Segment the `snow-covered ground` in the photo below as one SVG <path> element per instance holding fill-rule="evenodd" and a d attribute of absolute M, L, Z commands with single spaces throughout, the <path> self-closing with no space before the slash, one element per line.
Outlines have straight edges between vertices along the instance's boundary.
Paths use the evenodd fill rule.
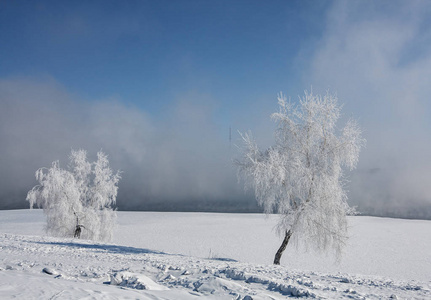
<path fill-rule="evenodd" d="M 280 267 L 271 265 L 273 256 L 281 241 L 273 229 L 277 218 L 256 214 L 157 213 L 153 212 L 118 212 L 118 226 L 113 243 L 106 244 L 88 241 L 47 237 L 43 230 L 45 219 L 41 210 L 18 210 L 14 211 L 0 211 L 0 299 L 192 299 L 196 298 L 213 299 L 281 299 L 291 296 L 337 299 L 349 298 L 354 299 L 431 299 L 431 221 L 421 221 L 364 217 L 349 217 L 351 238 L 341 262 L 336 265 L 331 257 L 301 251 L 290 246 L 285 253 Z"/>

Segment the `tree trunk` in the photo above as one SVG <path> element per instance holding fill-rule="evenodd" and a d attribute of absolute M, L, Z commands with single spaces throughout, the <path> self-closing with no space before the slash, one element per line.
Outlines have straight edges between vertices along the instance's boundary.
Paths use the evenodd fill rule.
<path fill-rule="evenodd" d="M 284 239 L 282 243 L 275 256 L 274 260 L 274 264 L 276 265 L 280 265 L 280 261 L 281 257 L 287 246 L 290 238 L 292 234 L 291 230 L 288 231 L 286 230 Z"/>

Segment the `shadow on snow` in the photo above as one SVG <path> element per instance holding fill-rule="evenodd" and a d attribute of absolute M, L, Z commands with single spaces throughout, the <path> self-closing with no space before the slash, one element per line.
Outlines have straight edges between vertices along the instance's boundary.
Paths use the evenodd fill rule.
<path fill-rule="evenodd" d="M 103 244 L 88 244 L 80 242 L 46 242 L 36 241 L 33 243 L 48 245 L 65 247 L 76 248 L 91 249 L 98 250 L 102 252 L 106 252 L 120 254 L 153 254 L 172 255 L 170 254 L 159 251 L 146 249 L 142 248 L 138 248 L 126 246 L 113 245 Z"/>
<path fill-rule="evenodd" d="M 172 255 L 185 256 L 180 254 L 172 254 L 159 251 L 141 248 L 137 248 L 128 246 L 113 245 L 105 244 L 95 244 L 80 242 L 50 242 L 34 241 L 34 243 L 39 244 L 57 246 L 73 248 L 77 248 L 98 250 L 101 252 L 105 252 L 117 254 L 153 254 L 168 255 Z M 208 260 L 230 262 L 238 262 L 237 260 L 229 258 L 217 257 L 213 257 L 211 258 L 207 258 Z"/>

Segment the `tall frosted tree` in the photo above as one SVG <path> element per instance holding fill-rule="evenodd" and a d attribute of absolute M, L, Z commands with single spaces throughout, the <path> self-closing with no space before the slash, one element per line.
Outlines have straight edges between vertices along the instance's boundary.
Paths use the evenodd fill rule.
<path fill-rule="evenodd" d="M 279 233 L 285 237 L 274 258 L 274 264 L 280 264 L 280 259 L 290 240 L 297 244 L 301 244 L 323 251 L 333 248 L 338 258 L 347 239 L 347 215 L 351 210 L 348 204 L 344 187 L 346 182 L 343 169 L 354 169 L 357 165 L 360 149 L 366 143 L 355 120 L 349 120 L 342 129 L 335 126 L 340 116 L 341 109 L 336 96 L 328 93 L 322 97 L 306 91 L 297 105 L 290 102 L 281 93 L 278 98 L 279 110 L 270 117 L 278 123 L 275 133 L 275 144 L 262 152 L 250 134 L 241 135 L 244 143 L 242 157 L 236 161 L 240 176 L 245 177 L 246 186 L 253 188 L 259 205 L 263 207 L 266 213 L 276 213 L 280 216 L 277 228 Z"/>
<path fill-rule="evenodd" d="M 30 207 L 37 205 L 42 208 L 47 217 L 46 231 L 55 236 L 70 237 L 74 236 L 88 239 L 106 241 L 111 240 L 116 219 L 116 213 L 112 206 L 115 205 L 120 177 L 119 171 L 114 174 L 109 165 L 108 157 L 102 152 L 97 153 L 98 160 L 93 163 L 87 162 L 87 154 L 85 150 L 72 151 L 69 157 L 68 170 L 61 169 L 58 161 L 53 162 L 51 168 L 41 168 L 36 171 L 36 178 L 40 183 L 29 191 L 26 199 L 30 202 Z"/>

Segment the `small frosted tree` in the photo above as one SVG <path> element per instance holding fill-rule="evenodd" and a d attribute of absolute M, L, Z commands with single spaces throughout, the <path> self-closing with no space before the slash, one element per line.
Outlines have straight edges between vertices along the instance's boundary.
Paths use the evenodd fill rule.
<path fill-rule="evenodd" d="M 26 198 L 30 203 L 31 209 L 35 204 L 42 208 L 47 217 L 46 231 L 53 236 L 71 237 L 82 237 L 87 239 L 107 241 L 111 241 L 116 218 L 116 213 L 112 206 L 115 204 L 120 176 L 119 172 L 114 174 L 110 168 L 107 156 L 102 152 L 97 153 L 98 160 L 93 163 L 87 162 L 87 154 L 85 150 L 72 151 L 69 157 L 68 170 L 61 169 L 58 161 L 53 162 L 51 168 L 41 168 L 36 171 L 36 178 L 40 183 L 29 191 Z"/>
<path fill-rule="evenodd" d="M 278 124 L 275 134 L 275 145 L 262 152 L 258 147 L 250 134 L 242 135 L 244 143 L 242 158 L 236 161 L 240 174 L 246 181 L 246 186 L 253 188 L 259 205 L 263 207 L 266 213 L 278 213 L 280 217 L 277 227 L 278 233 L 284 235 L 283 241 L 274 258 L 274 264 L 280 264 L 281 257 L 291 238 L 296 243 L 322 251 L 332 248 L 339 258 L 347 237 L 347 221 L 346 216 L 351 210 L 347 203 L 347 197 L 344 189 L 345 179 L 343 173 L 343 167 L 354 169 L 358 161 L 359 152 L 365 141 L 361 136 L 361 131 L 356 122 L 350 119 L 342 129 L 337 129 L 336 124 L 340 116 L 341 107 L 337 104 L 337 97 L 328 93 L 324 97 L 306 92 L 297 106 L 288 101 L 281 93 L 278 98 L 279 111 L 271 116 Z"/>

